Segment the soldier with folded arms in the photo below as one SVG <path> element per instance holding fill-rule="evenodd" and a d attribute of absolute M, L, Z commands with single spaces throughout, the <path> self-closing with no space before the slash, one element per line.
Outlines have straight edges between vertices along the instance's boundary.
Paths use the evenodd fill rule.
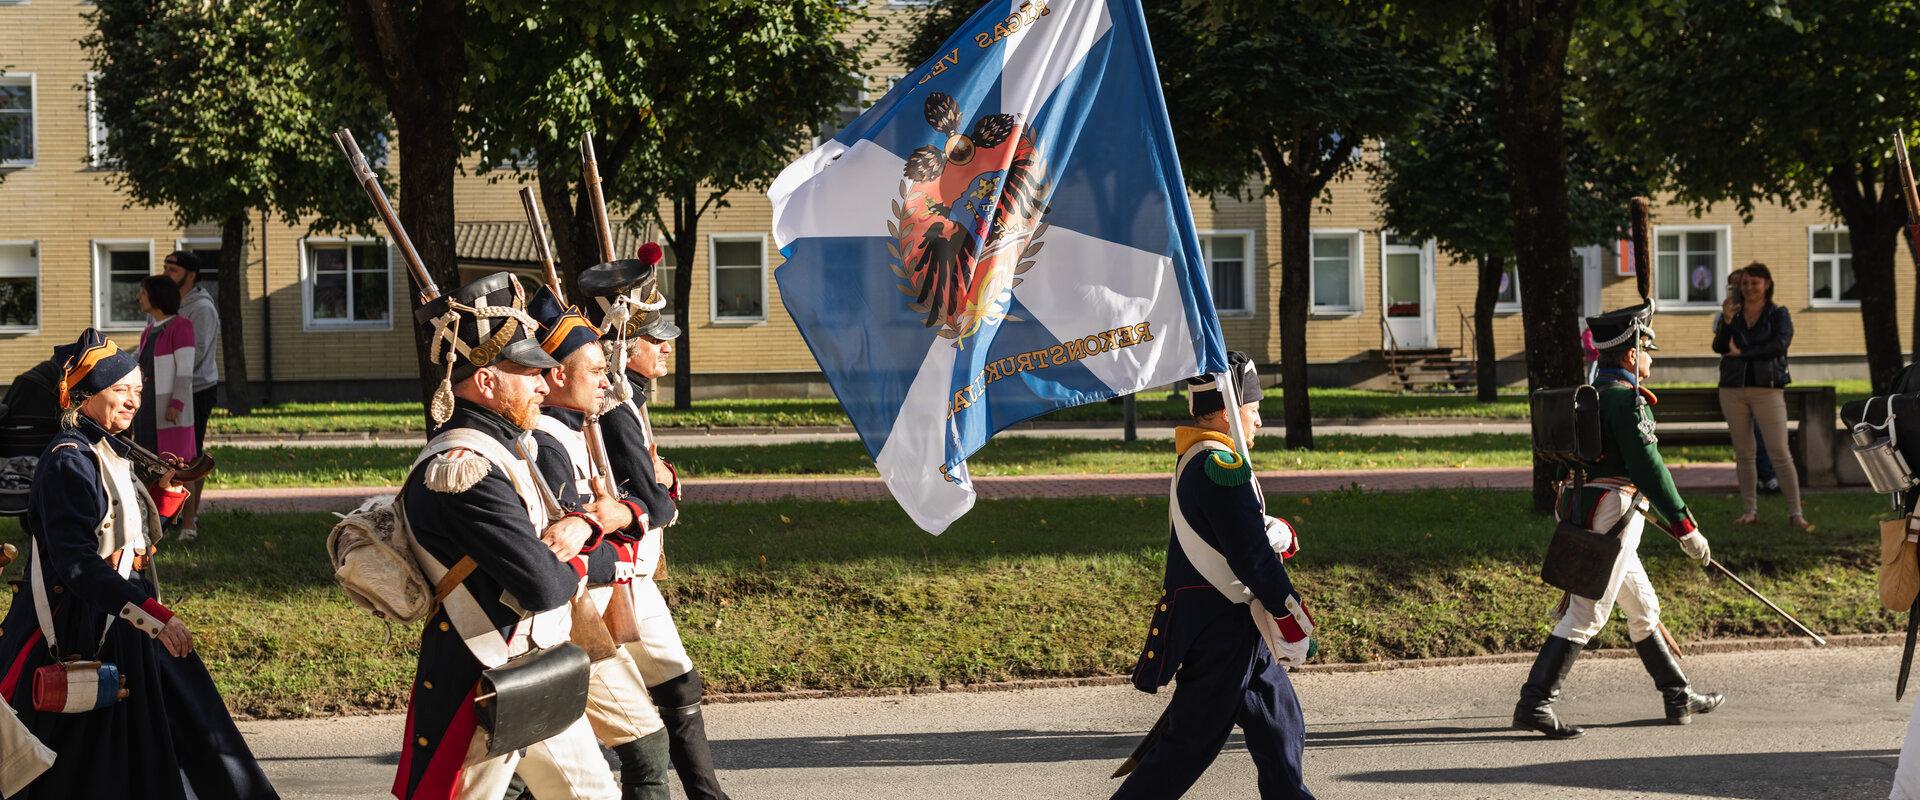
<path fill-rule="evenodd" d="M 1258 796 L 1265 800 L 1314 798 L 1303 778 L 1304 718 L 1285 669 L 1304 662 L 1314 651 L 1312 619 L 1290 580 L 1284 561 L 1299 549 L 1290 524 L 1266 514 L 1248 458 L 1236 452 L 1228 415 L 1238 414 L 1249 446 L 1258 427 L 1261 391 L 1256 370 L 1245 354 L 1231 351 L 1226 379 L 1232 381 L 1238 405 L 1231 409 L 1213 375 L 1191 380 L 1188 400 L 1195 424 L 1175 429 L 1176 450 L 1181 453 L 1170 497 L 1171 536 L 1164 582 L 1133 677 L 1135 687 L 1150 694 L 1173 681 L 1174 695 L 1132 772 L 1113 796 L 1117 800 L 1176 798 L 1183 795 L 1213 761 L 1237 723 L 1258 771 Z"/>
<path fill-rule="evenodd" d="M 393 794 L 402 800 L 499 800 L 516 771 L 540 800 L 616 800 L 620 795 L 583 713 L 556 735 L 501 755 L 489 756 L 489 733 L 478 724 L 482 673 L 543 651 L 563 652 L 572 632 L 570 601 L 584 590 L 589 554 L 601 541 L 605 527 L 591 509 L 552 514 L 534 464 L 532 435 L 548 388 L 543 372 L 560 365 L 538 345 L 536 324 L 526 313 L 525 292 L 512 275 L 496 272 L 422 308 L 416 318 L 436 365 L 447 370 L 432 407 L 436 424 L 431 441 L 405 481 L 398 502 L 426 578 L 445 599 L 425 623 Z"/>
<path fill-rule="evenodd" d="M 1512 722 L 1514 728 L 1537 731 L 1553 739 L 1578 738 L 1584 729 L 1560 721 L 1552 707 L 1580 650 L 1607 623 L 1616 602 L 1627 616 L 1629 638 L 1661 694 L 1668 723 L 1688 724 L 1696 713 L 1709 713 L 1724 701 L 1720 693 L 1694 693 L 1666 639 L 1659 617 L 1659 601 L 1637 554 L 1648 505 L 1667 521 L 1667 529 L 1688 556 L 1704 564 L 1711 558 L 1709 545 L 1677 490 L 1659 452 L 1652 409 L 1658 398 L 1642 384 L 1650 377 L 1654 344 L 1650 307 L 1644 304 L 1588 318 L 1588 327 L 1599 356 L 1595 385 L 1598 390 L 1602 455 L 1588 470 L 1584 486 L 1576 494 L 1571 483 L 1563 485 L 1555 508 L 1558 519 L 1576 521 L 1589 532 L 1602 533 L 1619 529 L 1620 547 L 1601 598 L 1565 594 L 1556 610 L 1557 621 L 1523 685 Z"/>
<path fill-rule="evenodd" d="M 670 738 L 672 762 L 689 800 L 728 800 L 716 776 L 702 713 L 704 680 L 686 652 L 668 606 L 654 578 L 664 571 L 663 534 L 678 518 L 679 476 L 659 453 L 648 416 L 648 384 L 670 373 L 673 343 L 682 331 L 663 315 L 665 300 L 658 290 L 657 267 L 664 253 L 656 243 L 641 245 L 636 258 L 593 267 L 582 274 L 581 286 L 592 298 L 586 307 L 604 333 L 610 363 L 626 372 L 615 381 L 615 402 L 601 418 L 613 469 L 625 492 L 645 505 L 652 530 L 639 543 L 636 578 L 629 584 L 641 639 L 628 645 L 666 724 Z"/>
<path fill-rule="evenodd" d="M 633 622 L 631 596 L 615 599 L 637 579 L 635 561 L 649 527 L 647 509 L 635 498 L 614 494 L 614 488 L 597 484 L 583 430 L 589 414 L 598 414 L 611 387 L 607 359 L 599 343 L 600 333 L 576 310 L 564 307 L 547 288 L 539 289 L 529 309 L 540 326 L 541 346 L 560 366 L 546 370 L 547 393 L 533 437 L 537 445 L 537 467 L 563 509 L 588 509 L 608 528 L 607 535 L 589 554 L 588 591 L 598 615 L 626 615 L 629 627 Z M 667 774 L 670 768 L 667 733 L 632 655 L 625 648 L 613 647 L 612 656 L 594 664 L 586 713 L 598 740 L 618 756 L 624 800 L 669 797 Z"/>

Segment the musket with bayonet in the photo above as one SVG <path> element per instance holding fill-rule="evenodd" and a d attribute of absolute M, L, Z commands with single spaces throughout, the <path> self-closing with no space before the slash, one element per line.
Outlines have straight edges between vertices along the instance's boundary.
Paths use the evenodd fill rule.
<path fill-rule="evenodd" d="M 441 293 L 412 243 L 378 179 L 349 130 L 342 127 L 334 136 L 335 141 L 345 154 L 358 182 L 367 194 L 394 242 L 398 246 L 418 291 L 419 304 L 425 305 L 440 297 Z"/>
<path fill-rule="evenodd" d="M 615 260 L 614 241 L 597 165 L 597 159 L 590 134 L 582 134 L 579 141 L 583 164 L 582 181 L 587 192 L 595 229 L 601 263 L 609 263 Z M 590 424 L 584 428 L 589 455 L 598 470 L 604 470 L 602 474 L 610 493 L 615 484 L 610 459 L 598 422 L 599 410 L 588 416 Z M 610 373 L 624 384 L 624 365 L 611 365 Z M 548 275 L 554 274 L 549 260 Z"/>

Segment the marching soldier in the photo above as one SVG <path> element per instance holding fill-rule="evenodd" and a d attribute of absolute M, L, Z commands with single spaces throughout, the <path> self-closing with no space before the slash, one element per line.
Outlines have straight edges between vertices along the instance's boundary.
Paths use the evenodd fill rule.
<path fill-rule="evenodd" d="M 1667 642 L 1659 617 L 1659 603 L 1637 554 L 1648 504 L 1666 520 L 1668 530 L 1688 556 L 1704 564 L 1710 557 L 1710 547 L 1676 489 L 1659 452 L 1652 409 L 1658 398 L 1642 384 L 1651 374 L 1654 333 L 1650 326 L 1651 308 L 1645 303 L 1587 319 L 1599 357 L 1595 384 L 1598 391 L 1603 456 L 1587 470 L 1588 477 L 1577 498 L 1564 484 L 1555 509 L 1558 519 L 1574 519 L 1590 532 L 1603 533 L 1618 527 L 1621 546 L 1602 597 L 1593 599 L 1567 593 L 1557 609 L 1558 623 L 1537 657 L 1516 706 L 1512 726 L 1558 739 L 1579 738 L 1584 729 L 1563 723 L 1551 708 L 1580 650 L 1606 623 L 1617 601 L 1627 616 L 1630 640 L 1662 696 L 1668 723 L 1688 724 L 1694 714 L 1711 712 L 1724 701 L 1721 693 L 1695 694 Z"/>
<path fill-rule="evenodd" d="M 55 348 L 54 361 L 60 368 L 61 429 L 39 459 L 23 524 L 31 536 L 23 585 L 17 583 L 0 638 L 0 692 L 29 733 L 61 755 L 46 772 L 10 796 L 19 800 L 87 798 L 274 798 L 278 797 L 243 741 L 195 648 L 186 623 L 160 602 L 150 569 L 163 518 L 177 510 L 186 493 L 164 475 L 152 490 L 139 479 L 117 435 L 131 426 L 140 404 L 142 377 L 135 358 L 90 327 L 73 343 Z M 12 772 L 16 750 L 10 741 L 3 772 Z"/>
<path fill-rule="evenodd" d="M 627 492 L 644 503 L 653 529 L 641 542 L 637 567 L 642 577 L 631 583 L 641 640 L 628 644 L 668 728 L 673 765 L 690 800 L 728 800 L 716 777 L 701 710 L 705 685 L 685 650 L 665 600 L 652 576 L 665 571 L 661 534 L 678 519 L 679 479 L 672 466 L 659 456 L 647 415 L 647 383 L 670 373 L 673 341 L 681 331 L 661 314 L 665 302 L 657 287 L 657 265 L 664 254 L 656 243 L 641 245 L 636 258 L 593 267 L 581 275 L 581 287 L 594 298 L 587 309 L 597 315 L 612 361 L 625 371 L 614 383 L 616 404 L 601 418 L 614 471 Z"/>
<path fill-rule="evenodd" d="M 576 310 L 566 308 L 544 287 L 536 292 L 529 310 L 541 327 L 541 347 L 560 365 L 547 371 L 548 392 L 533 437 L 538 446 L 537 466 L 564 508 L 584 508 L 612 488 L 597 485 L 583 430 L 587 413 L 597 413 L 610 387 L 606 357 L 598 342 L 600 333 Z M 667 798 L 668 734 L 631 653 L 616 646 L 611 657 L 594 664 L 586 714 L 600 742 L 619 758 L 624 799 Z M 652 578 L 635 574 L 637 552 L 648 531 L 648 512 L 638 500 L 623 496 L 617 501 L 627 512 L 618 520 L 601 519 L 610 529 L 606 538 L 589 555 L 588 591 L 597 612 L 608 619 L 623 615 L 621 630 L 633 625 L 630 582 Z"/>
<path fill-rule="evenodd" d="M 11 706 L 0 702 L 0 797 L 16 795 L 55 762 L 55 754 L 47 748 L 20 723 Z M 13 560 L 12 546 L 7 546 L 6 552 L 0 552 L 0 570 Z"/>
<path fill-rule="evenodd" d="M 1150 694 L 1175 681 L 1174 696 L 1114 799 L 1173 798 L 1183 795 L 1216 757 L 1237 722 L 1257 768 L 1259 797 L 1312 800 L 1302 773 L 1304 719 L 1283 665 L 1303 663 L 1312 652 L 1312 621 L 1290 580 L 1283 559 L 1298 550 L 1290 525 L 1265 513 L 1248 460 L 1237 453 L 1230 435 L 1230 414 L 1239 414 L 1251 448 L 1253 431 L 1260 427 L 1258 374 L 1245 353 L 1231 352 L 1227 379 L 1232 381 L 1240 405 L 1230 410 L 1214 377 L 1193 379 L 1188 398 L 1195 424 L 1176 429 L 1176 450 L 1181 454 L 1170 497 L 1171 537 L 1162 594 L 1132 678 L 1135 687 Z"/>
<path fill-rule="evenodd" d="M 542 373 L 559 365 L 539 346 L 520 283 L 506 272 L 475 281 L 415 312 L 435 363 L 448 370 L 432 403 L 435 434 L 403 485 L 397 504 L 413 536 L 414 552 L 442 603 L 426 621 L 393 795 L 402 799 L 498 800 L 516 771 L 541 800 L 614 800 L 620 796 L 583 713 L 585 699 L 556 713 L 577 715 L 557 735 L 496 755 L 494 737 L 512 741 L 501 717 L 483 729 L 481 710 L 505 709 L 503 698 L 480 695 L 482 674 L 540 662 L 543 656 L 567 654 L 572 619 L 569 607 L 588 573 L 588 554 L 599 544 L 604 528 L 597 515 L 619 518 L 613 502 L 553 516 L 530 459 L 531 437 L 548 387 Z M 564 672 L 585 686 L 585 658 L 578 659 L 580 673 Z M 548 698 L 541 703 L 556 708 L 570 704 L 571 698 Z"/>

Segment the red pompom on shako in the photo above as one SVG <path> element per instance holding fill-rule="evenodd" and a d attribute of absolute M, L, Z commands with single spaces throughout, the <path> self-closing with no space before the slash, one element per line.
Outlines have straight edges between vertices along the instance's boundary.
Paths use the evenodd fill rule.
<path fill-rule="evenodd" d="M 663 250 L 656 242 L 647 242 L 642 244 L 637 248 L 636 259 L 650 266 L 659 264 L 663 258 Z"/>

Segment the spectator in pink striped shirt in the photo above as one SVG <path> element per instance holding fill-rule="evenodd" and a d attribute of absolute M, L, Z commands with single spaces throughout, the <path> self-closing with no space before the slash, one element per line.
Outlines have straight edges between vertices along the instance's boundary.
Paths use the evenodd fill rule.
<path fill-rule="evenodd" d="M 140 368 L 145 379 L 141 408 L 136 417 L 134 430 L 136 441 L 157 453 L 170 453 L 192 460 L 198 452 L 195 430 L 193 371 L 195 360 L 195 333 L 191 320 L 178 315 L 180 300 L 179 288 L 164 275 L 153 275 L 142 281 L 139 299 L 140 306 L 151 318 L 141 336 L 138 354 Z"/>

